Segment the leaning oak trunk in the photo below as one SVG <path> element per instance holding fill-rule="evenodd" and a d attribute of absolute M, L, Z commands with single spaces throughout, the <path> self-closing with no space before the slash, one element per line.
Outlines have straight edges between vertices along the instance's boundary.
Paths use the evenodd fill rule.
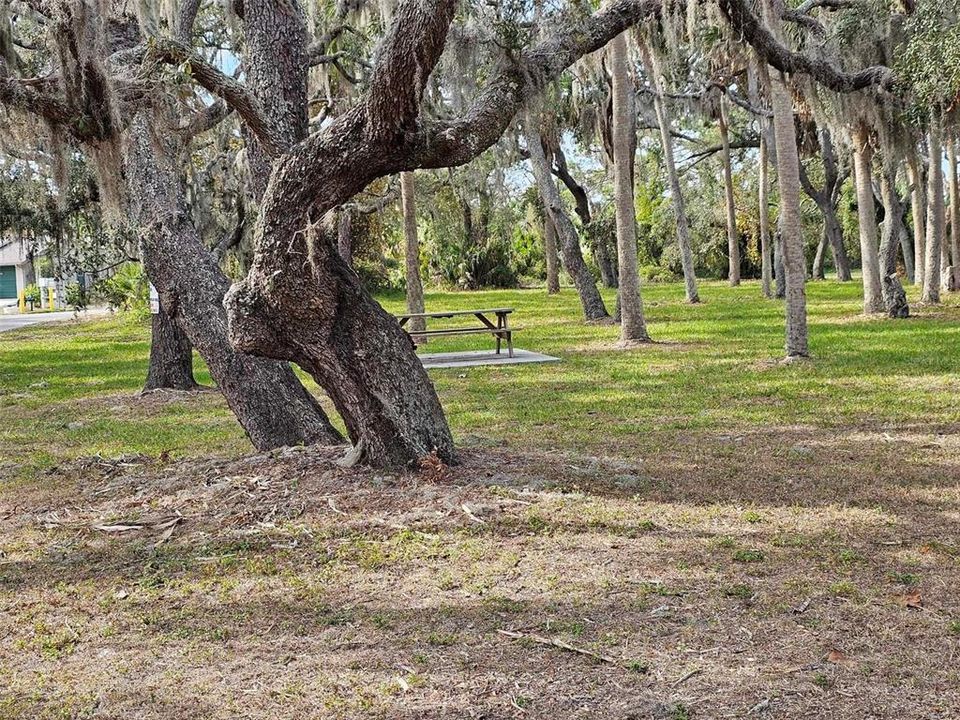
<path fill-rule="evenodd" d="M 541 198 L 548 216 L 556 228 L 560 244 L 565 269 L 572 279 L 579 295 L 586 320 L 598 320 L 610 317 L 594 280 L 584 261 L 580 247 L 579 237 L 575 227 L 566 210 L 553 179 L 544 153 L 535 115 L 528 111 L 523 124 L 529 157 Z"/>
<path fill-rule="evenodd" d="M 131 123 L 125 150 L 128 189 L 133 218 L 143 230 L 141 248 L 147 275 L 159 292 L 161 304 L 176 312 L 175 320 L 204 359 L 218 387 L 255 446 L 261 450 L 288 445 L 341 442 L 342 438 L 332 426 L 316 400 L 302 385 L 288 365 L 239 353 L 231 345 L 227 336 L 227 321 L 223 300 L 229 284 L 212 255 L 203 245 L 189 217 L 182 180 L 171 160 L 176 155 L 169 151 L 158 157 L 157 148 L 164 149 L 169 140 L 154 135 L 145 114 L 141 112 Z"/>
<path fill-rule="evenodd" d="M 827 244 L 827 238 L 826 229 L 825 227 L 817 246 L 812 266 L 811 275 L 811 279 L 816 280 L 825 280 L 824 265 L 824 257 Z"/>
<path fill-rule="evenodd" d="M 192 354 L 192 346 L 186 334 L 168 314 L 161 303 L 158 313 L 152 314 L 152 327 L 148 374 L 143 391 L 163 389 L 187 391 L 198 387 L 193 375 Z"/>

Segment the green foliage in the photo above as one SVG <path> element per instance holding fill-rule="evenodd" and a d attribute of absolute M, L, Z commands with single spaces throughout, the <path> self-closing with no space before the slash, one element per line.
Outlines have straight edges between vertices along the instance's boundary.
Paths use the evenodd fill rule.
<path fill-rule="evenodd" d="M 66 303 L 77 312 L 84 310 L 87 306 L 89 300 L 87 292 L 84 286 L 79 284 L 71 284 L 66 287 L 65 295 Z"/>
<path fill-rule="evenodd" d="M 30 284 L 25 287 L 23 292 L 25 301 L 30 304 L 32 310 L 36 306 L 40 305 L 42 300 L 42 296 L 40 288 L 34 284 Z"/>
<path fill-rule="evenodd" d="M 118 268 L 113 275 L 97 282 L 94 287 L 95 292 L 106 301 L 112 309 L 123 312 L 132 312 L 139 316 L 149 315 L 149 285 L 141 265 L 137 263 L 126 263 Z"/>

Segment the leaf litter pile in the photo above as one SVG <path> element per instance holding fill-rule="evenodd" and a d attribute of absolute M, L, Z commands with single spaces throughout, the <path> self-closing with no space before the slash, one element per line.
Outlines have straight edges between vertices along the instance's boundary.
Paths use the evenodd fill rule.
<path fill-rule="evenodd" d="M 336 465 L 340 450 L 297 447 L 245 458 L 90 457 L 57 467 L 36 483 L 0 493 L 0 718 L 724 718 L 960 718 L 960 499 L 955 448 L 943 439 L 921 464 L 904 448 L 930 439 L 900 436 L 885 444 L 872 436 L 822 439 L 798 432 L 789 436 L 685 437 L 646 461 L 485 448 L 466 449 L 454 468 L 426 457 L 419 472 L 398 475 Z M 850 465 L 851 452 L 862 445 L 874 453 L 860 465 Z"/>

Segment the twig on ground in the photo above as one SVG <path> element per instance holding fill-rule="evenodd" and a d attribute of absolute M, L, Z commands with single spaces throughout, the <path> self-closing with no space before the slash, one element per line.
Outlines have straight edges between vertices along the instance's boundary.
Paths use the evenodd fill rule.
<path fill-rule="evenodd" d="M 563 650 L 586 656 L 605 663 L 614 664 L 618 662 L 615 658 L 599 654 L 581 647 L 577 647 L 557 638 L 550 638 L 538 635 L 502 629 L 497 629 L 497 633 L 512 639 L 525 639 L 540 644 L 556 647 Z"/>
<path fill-rule="evenodd" d="M 702 672 L 702 668 L 695 668 L 688 672 L 672 684 L 672 687 L 676 688 L 677 687 L 692 677 Z"/>

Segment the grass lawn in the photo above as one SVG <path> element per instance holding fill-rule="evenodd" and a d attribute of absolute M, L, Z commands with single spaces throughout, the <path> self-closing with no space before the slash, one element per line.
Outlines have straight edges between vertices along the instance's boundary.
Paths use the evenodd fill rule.
<path fill-rule="evenodd" d="M 703 283 L 701 306 L 687 306 L 678 284 L 645 286 L 643 292 L 653 346 L 619 351 L 616 326 L 582 324 L 572 288 L 550 298 L 541 290 L 426 294 L 427 309 L 514 306 L 517 346 L 558 356 L 560 363 L 431 371 L 462 453 L 462 464 L 425 475 L 396 475 L 336 468 L 330 450 L 301 448 L 256 457 L 217 393 L 136 395 L 145 377 L 149 329 L 121 318 L 20 329 L 0 338 L 0 718 L 77 717 L 211 718 L 686 717 L 960 717 L 960 297 L 901 321 L 862 317 L 859 284 L 808 284 L 812 361 L 782 365 L 782 304 L 760 300 L 758 284 Z M 482 348 L 490 341 L 472 336 L 430 342 L 427 352 Z M 400 312 L 403 298 L 387 297 L 387 309 Z"/>

